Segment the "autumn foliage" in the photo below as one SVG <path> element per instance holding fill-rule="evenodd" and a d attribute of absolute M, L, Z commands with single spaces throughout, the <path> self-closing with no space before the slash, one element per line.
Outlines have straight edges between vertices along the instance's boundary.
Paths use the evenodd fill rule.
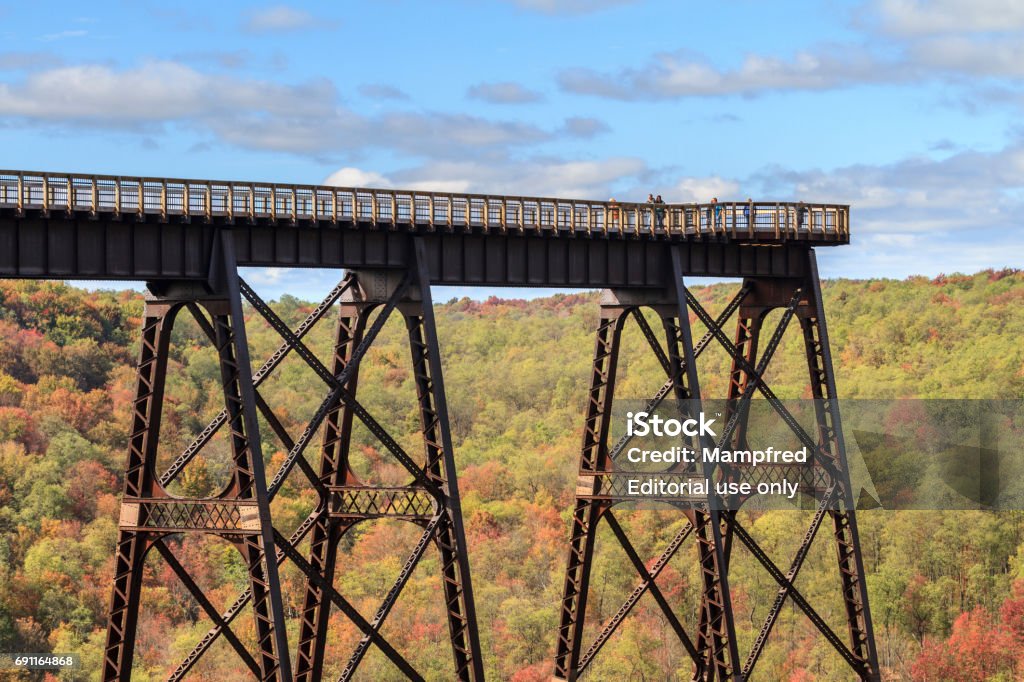
<path fill-rule="evenodd" d="M 131 420 L 142 296 L 135 292 L 89 292 L 59 284 L 0 282 L 0 651 L 75 651 L 93 675 L 102 653 L 128 428 Z M 528 301 L 456 299 L 436 307 L 487 679 L 533 682 L 550 678 L 597 310 L 597 294 L 587 292 Z M 862 512 L 858 519 L 884 679 L 929 682 L 1024 679 L 1024 513 L 956 512 Z M 926 279 L 827 282 L 825 295 L 841 396 L 1024 398 L 1024 274 L 1014 270 Z M 223 406 L 215 354 L 196 324 L 182 316 L 172 338 L 158 468 L 164 468 Z M 135 667 L 138 679 L 164 678 L 211 626 L 197 603 L 154 553 L 147 565 Z M 690 662 L 655 600 L 644 596 L 592 663 L 593 680 L 689 680 Z M 420 528 L 397 520 L 358 524 L 344 536 L 334 581 L 340 592 L 369 617 L 418 541 Z M 451 679 L 451 664 L 436 552 L 428 551 L 382 631 L 429 680 Z M 422 457 L 414 381 L 403 323 L 390 321 L 360 370 L 359 398 L 408 452 Z M 849 669 L 798 609 L 785 607 L 756 669 L 755 680 L 850 680 Z M 239 552 L 222 539 L 172 537 L 167 542 L 216 607 L 224 610 L 248 584 Z M 637 585 L 637 573 L 605 528 L 599 535 L 585 639 L 591 641 Z M 327 393 L 317 376 L 291 356 L 260 388 L 294 438 Z M 730 567 L 742 653 L 748 647 L 779 587 L 748 555 L 738 550 Z M 796 584 L 836 632 L 845 633 L 833 547 L 825 531 L 803 566 Z M 661 368 L 634 325 L 625 331 L 617 395 L 645 399 L 665 380 Z M 697 618 L 701 581 L 691 542 L 661 572 L 657 583 L 691 632 Z M 197 497 L 217 494 L 229 480 L 230 446 L 220 433 L 170 488 L 173 494 Z M 676 510 L 620 512 L 617 517 L 648 566 L 686 521 Z M 770 555 L 783 564 L 811 518 L 803 511 L 747 514 L 743 521 Z M 364 482 L 404 484 L 408 478 L 364 427 L 355 428 L 351 465 Z M 807 396 L 807 373 L 799 330 L 790 330 L 779 350 L 768 380 L 782 398 Z M 316 506 L 317 496 L 295 473 L 272 504 L 275 523 L 288 535 Z M 335 610 L 327 646 L 328 675 L 335 679 L 361 633 Z M 237 679 L 239 664 L 229 646 L 214 647 L 195 669 L 197 679 Z M 725 395 L 729 358 L 712 346 L 701 358 L 702 386 L 708 395 Z M 287 562 L 281 567 L 293 643 L 303 596 L 303 577 Z M 264 322 L 251 317 L 247 331 L 257 365 L 281 342 Z M 371 648 L 360 670 L 365 680 L 402 679 L 386 659 Z M 722 308 L 736 287 L 718 284 L 693 289 L 712 313 Z M 313 307 L 287 295 L 273 306 L 294 327 Z M 311 331 L 307 342 L 323 360 L 332 357 L 330 321 Z M 271 475 L 283 460 L 284 447 L 264 424 L 263 449 Z M 236 629 L 246 646 L 256 644 L 248 610 Z M 890 415 L 901 423 L 914 422 L 910 412 Z M 306 453 L 316 467 L 319 439 Z"/>

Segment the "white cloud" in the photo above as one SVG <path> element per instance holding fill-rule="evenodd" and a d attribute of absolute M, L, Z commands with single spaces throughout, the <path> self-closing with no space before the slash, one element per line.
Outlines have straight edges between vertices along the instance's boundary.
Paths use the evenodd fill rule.
<path fill-rule="evenodd" d="M 106 125 L 147 123 L 208 116 L 227 115 L 239 109 L 277 113 L 309 114 L 329 112 L 336 95 L 332 84 L 322 80 L 296 86 L 285 86 L 263 81 L 248 81 L 203 74 L 178 63 L 165 61 L 148 63 L 138 68 L 116 71 L 106 66 L 90 65 L 68 66 L 31 74 L 19 84 L 0 83 L 0 115 L 25 117 L 35 119 L 89 122 Z"/>
<path fill-rule="evenodd" d="M 598 119 L 587 117 L 569 117 L 565 122 L 561 130 L 570 136 L 582 138 L 591 138 L 610 131 L 609 125 Z"/>
<path fill-rule="evenodd" d="M 910 65 L 896 61 L 884 61 L 863 49 L 833 45 L 810 51 L 800 51 L 789 60 L 753 54 L 747 55 L 739 67 L 734 69 L 721 69 L 689 51 L 656 54 L 649 63 L 640 68 L 628 68 L 611 75 L 584 68 L 567 69 L 558 75 L 559 86 L 566 91 L 624 100 L 658 100 L 691 96 L 748 95 L 781 90 L 824 90 L 865 82 L 888 83 L 906 80 L 915 75 Z"/>
<path fill-rule="evenodd" d="M 1019 233 L 1019 217 L 1024 209 L 1019 195 L 1024 188 L 1024 143 L 1016 143 L 996 152 L 965 151 L 937 160 L 926 157 L 905 159 L 894 163 L 880 165 L 858 164 L 827 171 L 816 170 L 802 171 L 768 168 L 751 178 L 752 184 L 759 185 L 769 194 L 784 199 L 795 198 L 816 201 L 852 204 L 854 223 L 859 233 L 898 234 L 968 235 L 987 229 L 1000 229 L 1004 235 Z"/>
<path fill-rule="evenodd" d="M 246 277 L 250 284 L 267 285 L 278 285 L 294 271 L 290 268 L 276 267 L 265 267 L 267 268 L 252 269 L 246 273 Z"/>
<path fill-rule="evenodd" d="M 669 193 L 662 193 L 671 198 L 666 200 L 672 202 L 696 202 L 705 203 L 716 196 L 720 201 L 739 200 L 745 198 L 739 196 L 740 185 L 737 181 L 714 176 L 708 177 L 688 177 L 678 180 Z"/>
<path fill-rule="evenodd" d="M 956 272 L 971 273 L 990 268 L 1017 267 L 1024 261 L 1024 242 L 1016 235 L 1000 235 L 991 231 L 979 234 L 976 241 L 965 243 L 940 237 L 934 238 L 918 235 L 909 241 L 896 234 L 894 240 L 882 235 L 864 235 L 859 231 L 857 221 L 853 220 L 851 244 L 847 246 L 816 249 L 822 276 L 859 278 L 880 277 L 903 278 L 914 275 L 934 276 Z"/>
<path fill-rule="evenodd" d="M 736 66 L 712 63 L 705 55 L 684 49 L 655 53 L 644 63 L 610 72 L 584 67 L 562 69 L 556 77 L 562 91 L 628 101 L 655 101 L 690 97 L 753 96 L 771 92 L 832 90 L 868 84 L 918 84 L 930 81 L 945 82 L 953 93 L 967 92 L 978 100 L 979 86 L 967 79 L 984 79 L 984 85 L 999 96 L 991 98 L 1019 102 L 1019 98 L 1005 96 L 1007 89 L 992 90 L 992 82 L 1008 83 L 1019 91 L 1024 74 L 1024 43 L 1020 40 L 1024 22 L 1024 2 L 1017 0 L 868 0 L 857 10 L 869 18 L 856 21 L 854 27 L 865 32 L 855 41 L 806 47 L 789 56 L 747 53 Z"/>
<path fill-rule="evenodd" d="M 1016 0 L 875 0 L 873 9 L 884 29 L 897 34 L 908 35 L 973 32 L 1003 32 L 1014 31 L 1024 28 L 1024 3 Z"/>
<path fill-rule="evenodd" d="M 353 167 L 343 167 L 330 175 L 324 180 L 323 185 L 346 187 L 356 187 L 387 188 L 392 186 L 391 181 L 383 175 L 370 171 L 366 171 Z"/>
<path fill-rule="evenodd" d="M 49 52 L 25 51 L 27 52 L 0 52 L 0 70 L 36 70 L 55 67 L 62 64 L 62 59 Z"/>
<path fill-rule="evenodd" d="M 938 71 L 955 72 L 978 77 L 1007 77 L 1015 79 L 1024 77 L 1024 45 L 1019 36 L 1005 36 L 980 38 L 963 36 L 938 36 L 915 41 L 908 48 L 909 58 L 924 67 Z"/>
<path fill-rule="evenodd" d="M 387 112 L 370 116 L 342 106 L 333 83 L 323 78 L 293 85 L 247 79 L 231 74 L 207 74 L 174 61 L 155 61 L 121 71 L 104 65 L 65 66 L 26 74 L 21 80 L 0 82 L 0 118 L 27 124 L 46 123 L 105 128 L 157 128 L 169 124 L 186 126 L 241 147 L 317 155 L 352 153 L 369 148 L 388 149 L 414 155 L 441 157 L 478 155 L 546 142 L 561 136 L 586 136 L 598 133 L 602 124 L 584 119 L 570 119 L 560 128 L 549 130 L 515 120 L 492 120 L 465 114 L 437 112 Z"/>
<path fill-rule="evenodd" d="M 627 182 L 633 184 L 649 170 L 640 158 L 620 157 L 597 160 L 569 160 L 537 157 L 525 160 L 475 161 L 437 161 L 389 174 L 395 185 L 405 188 L 453 192 L 476 192 L 509 195 L 559 197 L 598 200 L 609 196 L 614 188 L 621 187 Z"/>
<path fill-rule="evenodd" d="M 510 82 L 497 82 L 493 83 L 482 83 L 471 86 L 467 91 L 467 97 L 491 103 L 502 104 L 521 104 L 541 101 L 543 97 L 540 93 L 526 88 L 518 83 Z"/>
<path fill-rule="evenodd" d="M 316 28 L 326 28 L 332 26 L 333 22 L 317 19 L 304 10 L 297 9 L 286 5 L 277 5 L 250 12 L 244 22 L 242 28 L 249 33 L 290 32 Z"/>

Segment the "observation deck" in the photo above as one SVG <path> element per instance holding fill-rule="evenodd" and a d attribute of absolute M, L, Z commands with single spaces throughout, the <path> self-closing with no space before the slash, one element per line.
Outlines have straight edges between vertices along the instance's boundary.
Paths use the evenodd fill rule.
<path fill-rule="evenodd" d="M 690 274 L 720 276 L 798 276 L 795 250 L 849 243 L 849 206 L 834 204 L 778 202 L 724 202 L 713 204 L 602 202 L 571 199 L 245 182 L 111 176 L 0 170 L 0 277 L 142 280 L 207 278 L 214 233 L 231 228 L 240 266 L 348 268 L 404 268 L 408 261 L 408 235 L 425 237 L 433 282 L 443 284 L 588 287 L 663 287 L 667 262 L 665 242 L 685 242 Z"/>

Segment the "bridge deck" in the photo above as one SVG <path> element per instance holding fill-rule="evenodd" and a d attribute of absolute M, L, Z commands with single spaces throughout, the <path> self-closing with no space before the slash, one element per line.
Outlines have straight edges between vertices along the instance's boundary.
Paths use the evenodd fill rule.
<path fill-rule="evenodd" d="M 771 202 L 659 205 L 544 198 L 280 184 L 0 171 L 0 276 L 102 279 L 200 279 L 207 276 L 213 232 L 227 226 L 234 231 L 241 266 L 314 267 L 405 267 L 409 234 L 426 236 L 430 248 L 432 277 L 443 283 L 530 286 L 663 286 L 665 241 L 688 242 L 694 275 L 746 276 L 790 276 L 793 249 L 849 243 L 849 206 Z"/>

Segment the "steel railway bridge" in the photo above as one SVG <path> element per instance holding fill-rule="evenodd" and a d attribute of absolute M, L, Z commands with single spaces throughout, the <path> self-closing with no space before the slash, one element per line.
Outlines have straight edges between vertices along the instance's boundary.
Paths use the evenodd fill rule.
<path fill-rule="evenodd" d="M 769 202 L 659 205 L 298 185 L 0 171 L 0 278 L 140 280 L 148 286 L 102 674 L 104 680 L 130 680 L 145 558 L 153 550 L 169 565 L 214 625 L 169 677 L 184 680 L 205 651 L 222 636 L 256 680 L 321 680 L 330 611 L 340 610 L 363 633 L 340 678 L 351 679 L 370 646 L 378 649 L 409 679 L 424 679 L 380 631 L 417 563 L 431 547 L 440 554 L 441 590 L 454 662 L 451 679 L 483 680 L 484 672 L 430 288 L 430 284 L 604 288 L 589 391 L 559 622 L 552 632 L 555 680 L 577 680 L 642 596 L 651 594 L 692 661 L 693 680 L 756 680 L 755 667 L 784 604 L 792 603 L 809 619 L 860 680 L 880 680 L 814 247 L 849 243 L 848 206 Z M 788 565 L 775 564 L 730 509 L 713 496 L 674 500 L 688 522 L 659 557 L 644 561 L 613 512 L 622 491 L 613 458 L 625 445 L 608 441 L 621 333 L 627 323 L 638 325 L 667 376 L 651 407 L 666 399 L 701 400 L 696 359 L 713 342 L 732 357 L 725 429 L 716 444 L 737 447 L 744 443 L 745 403 L 760 392 L 814 457 L 816 511 Z M 163 472 L 155 468 L 171 330 L 178 315 L 193 316 L 218 353 L 225 408 Z M 396 314 L 405 321 L 418 396 L 423 452 L 416 457 L 401 446 L 358 400 L 358 369 L 387 319 Z M 420 527 L 421 537 L 372 619 L 363 617 L 333 583 L 341 536 L 360 521 L 379 518 L 404 519 Z M 178 534 L 215 534 L 235 545 L 247 565 L 249 586 L 225 612 L 218 611 L 178 560 L 167 537 Z M 296 329 L 287 326 L 238 274 L 248 266 L 336 268 L 345 272 L 340 282 Z M 637 572 L 637 587 L 591 643 L 583 639 L 597 528 L 606 522 Z M 323 400 L 301 435 L 290 435 L 260 394 L 260 385 L 290 353 L 302 359 L 323 382 Z M 817 399 L 816 428 L 806 431 L 762 379 L 785 329 L 794 320 L 803 332 L 812 396 Z M 740 658 L 728 568 L 737 541 L 779 587 L 758 635 Z M 846 632 L 836 632 L 793 584 L 821 526 L 827 526 L 837 549 L 835 579 L 844 603 Z M 227 429 L 233 463 L 230 483 L 216 498 L 183 499 L 167 488 L 220 429 Z M 347 464 L 353 420 L 360 420 L 409 476 L 407 486 L 383 487 L 363 484 Z M 663 568 L 686 542 L 695 544 L 702 580 L 698 623 L 684 623 L 656 581 Z M 269 505 L 289 476 L 304 475 L 318 495 L 318 507 L 287 537 L 275 527 Z M 739 294 L 713 318 L 685 288 L 686 275 L 740 278 Z M 278 566 L 291 561 L 306 578 L 298 641 L 288 643 Z M 251 362 L 243 314 L 244 300 L 282 337 L 280 348 L 256 368 Z M 333 357 L 328 366 L 310 351 L 302 339 L 329 311 L 337 315 Z M 289 452 L 280 468 L 268 476 L 260 443 L 258 414 Z M 258 650 L 249 650 L 236 633 L 240 614 L 251 612 Z M 746 475 L 723 465 L 679 473 L 734 479 Z M 761 332 L 767 312 L 782 309 L 781 320 L 760 349 Z M 323 432 L 317 468 L 303 454 L 316 433 Z M 709 330 L 695 344 L 690 327 L 691 313 Z M 640 311 L 651 308 L 662 323 L 661 339 Z M 735 333 L 724 331 L 735 314 Z M 297 548 L 308 537 L 308 555 Z"/>

